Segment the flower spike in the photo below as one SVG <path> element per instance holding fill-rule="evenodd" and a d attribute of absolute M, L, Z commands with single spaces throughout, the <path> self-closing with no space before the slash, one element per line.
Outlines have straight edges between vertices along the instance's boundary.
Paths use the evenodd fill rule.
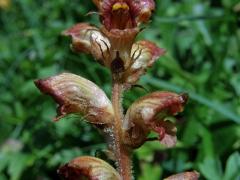
<path fill-rule="evenodd" d="M 53 97 L 55 101 L 59 104 L 58 111 L 58 117 L 55 119 L 58 120 L 66 115 L 71 113 L 84 115 L 84 116 L 90 123 L 99 124 L 106 124 L 111 122 L 113 118 L 113 111 L 112 106 L 110 101 L 105 94 L 100 88 L 90 81 L 86 79 L 76 75 L 68 73 L 64 73 L 57 76 L 52 77 L 44 80 L 39 80 L 35 81 L 36 86 L 44 93 L 49 95 Z"/>
<path fill-rule="evenodd" d="M 93 157 L 86 156 L 77 158 L 68 163 L 60 168 L 58 172 L 64 179 L 69 180 L 89 179 L 92 180 L 129 180 L 133 178 L 132 173 L 131 155 L 133 150 L 141 146 L 147 141 L 152 141 L 157 140 L 167 147 L 171 147 L 175 145 L 177 141 L 176 135 L 177 131 L 175 123 L 169 120 L 168 116 L 174 116 L 183 111 L 184 107 L 189 97 L 185 94 L 178 94 L 170 92 L 154 92 L 140 98 L 129 107 L 125 115 L 123 111 L 122 96 L 125 90 L 135 85 L 148 68 L 152 66 L 158 58 L 164 55 L 165 51 L 152 42 L 145 40 L 136 42 L 136 37 L 141 31 L 140 25 L 148 22 L 155 8 L 155 0 L 93 0 L 99 11 L 100 21 L 102 25 L 98 28 L 87 23 L 79 23 L 63 32 L 63 35 L 68 36 L 72 38 L 71 48 L 76 52 L 81 52 L 90 54 L 102 65 L 106 67 L 111 71 L 112 83 L 112 103 L 108 98 L 104 92 L 94 83 L 82 77 L 69 73 L 65 73 L 45 79 L 35 81 L 36 86 L 44 93 L 50 95 L 59 104 L 57 120 L 69 114 L 83 115 L 87 122 L 92 123 L 103 132 L 107 142 L 110 156 L 112 160 L 116 161 L 117 171 L 111 166 L 103 160 Z M 168 177 L 166 180 L 175 180 L 186 179 L 193 180 L 198 179 L 199 175 L 197 172 L 188 172 Z M 157 137 L 150 138 L 148 136 L 151 131 L 157 133 Z"/>

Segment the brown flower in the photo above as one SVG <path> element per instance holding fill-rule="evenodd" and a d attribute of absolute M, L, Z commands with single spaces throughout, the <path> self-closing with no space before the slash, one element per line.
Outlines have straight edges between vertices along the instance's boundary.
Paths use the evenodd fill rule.
<path fill-rule="evenodd" d="M 104 25 L 107 30 L 118 29 L 123 30 L 137 27 L 140 23 L 144 22 L 144 23 L 148 21 L 151 16 L 152 12 L 155 8 L 155 4 L 153 0 L 93 0 L 93 1 L 97 6 L 100 12 L 101 20 L 102 24 Z"/>
<path fill-rule="evenodd" d="M 111 46 L 110 42 L 106 36 L 96 27 L 90 25 L 86 23 L 80 23 L 78 24 L 77 24 L 71 28 L 63 32 L 63 35 L 70 36 L 72 37 L 72 48 L 75 52 L 79 52 L 88 53 L 92 54 L 96 60 L 98 60 L 106 66 L 108 67 L 110 66 L 110 62 L 108 62 L 110 58 L 109 56 L 111 55 L 110 52 Z"/>
<path fill-rule="evenodd" d="M 76 75 L 69 73 L 64 73 L 59 75 L 42 80 L 35 81 L 36 86 L 44 93 L 49 95 L 53 97 L 55 101 L 59 104 L 58 111 L 58 117 L 55 119 L 58 120 L 68 114 L 74 113 L 75 114 L 80 114 L 84 116 L 90 123 L 99 124 L 104 124 L 111 123 L 114 115 L 111 103 L 105 94 L 100 88 L 90 81 L 86 79 Z"/>
<path fill-rule="evenodd" d="M 82 179 L 101 180 L 119 180 L 121 179 L 119 175 L 115 169 L 103 160 L 94 157 L 86 156 L 82 156 L 84 157 L 80 157 L 76 158 L 70 162 L 63 166 L 59 168 L 58 173 L 60 175 L 65 179 L 68 180 L 78 180 Z"/>
<path fill-rule="evenodd" d="M 128 66 L 124 74 L 124 82 L 126 82 L 130 84 L 135 84 L 142 74 L 144 74 L 147 68 L 152 66 L 157 59 L 165 53 L 165 50 L 162 49 L 157 47 L 155 44 L 149 41 L 143 40 L 144 41 L 135 42 L 137 43 L 133 44 L 131 52 L 131 59 Z"/>
<path fill-rule="evenodd" d="M 171 122 L 164 119 L 168 116 L 173 116 L 180 112 L 182 112 L 185 105 L 187 101 L 187 98 L 186 94 L 181 94 L 179 95 L 174 93 L 168 92 L 155 92 L 141 98 L 132 104 L 129 108 L 125 117 L 124 127 L 124 139 L 126 144 L 130 146 L 135 148 L 140 146 L 147 140 L 147 136 L 151 130 L 157 133 L 159 137 L 160 142 L 168 147 L 173 147 L 176 143 L 176 129 L 175 125 Z"/>

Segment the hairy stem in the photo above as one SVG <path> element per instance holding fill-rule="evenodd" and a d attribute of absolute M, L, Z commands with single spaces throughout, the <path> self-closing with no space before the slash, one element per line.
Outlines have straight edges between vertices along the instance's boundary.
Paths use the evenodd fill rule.
<path fill-rule="evenodd" d="M 130 153 L 126 147 L 122 143 L 122 128 L 123 118 L 122 105 L 121 98 L 123 91 L 123 85 L 115 82 L 113 83 L 112 98 L 112 102 L 114 110 L 115 115 L 114 126 L 114 148 L 118 169 L 119 172 L 123 180 L 130 180 L 132 179 L 131 168 L 131 162 Z"/>

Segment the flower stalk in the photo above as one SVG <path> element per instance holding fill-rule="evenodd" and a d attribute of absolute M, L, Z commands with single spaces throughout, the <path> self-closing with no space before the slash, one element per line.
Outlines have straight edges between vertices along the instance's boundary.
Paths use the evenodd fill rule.
<path fill-rule="evenodd" d="M 119 82 L 113 82 L 112 95 L 112 99 L 113 109 L 115 114 L 114 123 L 114 140 L 113 145 L 114 143 L 114 149 L 117 163 L 118 171 L 123 179 L 126 180 L 130 180 L 132 179 L 131 170 L 131 153 L 122 142 L 123 142 L 122 138 L 122 134 L 123 118 L 122 103 L 121 99 L 123 94 L 123 89 L 124 91 L 123 85 L 118 83 Z"/>

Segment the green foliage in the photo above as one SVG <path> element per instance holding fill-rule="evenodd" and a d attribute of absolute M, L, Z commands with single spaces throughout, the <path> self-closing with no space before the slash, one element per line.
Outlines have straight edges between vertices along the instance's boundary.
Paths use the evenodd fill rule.
<path fill-rule="evenodd" d="M 166 149 L 157 142 L 148 142 L 135 153 L 135 173 L 141 180 L 148 179 L 158 179 L 175 173 L 194 169 L 200 171 L 202 179 L 217 180 L 238 180 L 240 176 L 240 156 L 238 152 L 240 148 L 240 35 L 239 23 L 240 5 L 238 0 L 207 1 L 195 0 L 164 1 L 157 1 L 157 8 L 152 21 L 138 38 L 150 39 L 167 50 L 167 54 L 158 62 L 138 84 L 151 91 L 158 90 L 169 90 L 177 92 L 189 92 L 190 100 L 183 114 L 179 116 L 178 125 L 178 133 L 179 141 L 176 148 Z M 94 155 L 96 150 L 105 148 L 104 141 L 97 131 L 79 118 L 74 116 L 68 117 L 56 123 L 51 121 L 55 114 L 55 104 L 49 97 L 41 95 L 33 83 L 34 79 L 47 77 L 65 71 L 70 71 L 92 80 L 106 91 L 109 96 L 111 89 L 109 72 L 94 61 L 92 57 L 80 54 L 75 54 L 68 48 L 69 40 L 60 36 L 61 32 L 75 23 L 81 21 L 97 23 L 98 19 L 96 15 L 86 16 L 84 15 L 95 8 L 90 1 L 61 0 L 51 1 L 13 0 L 10 7 L 6 9 L 0 9 L 0 133 L 0 180 L 41 179 L 57 179 L 56 170 L 59 165 L 65 163 L 74 157 L 89 154 Z M 144 89 L 133 88 L 126 93 L 125 107 L 129 106 L 134 100 L 147 93 Z"/>

